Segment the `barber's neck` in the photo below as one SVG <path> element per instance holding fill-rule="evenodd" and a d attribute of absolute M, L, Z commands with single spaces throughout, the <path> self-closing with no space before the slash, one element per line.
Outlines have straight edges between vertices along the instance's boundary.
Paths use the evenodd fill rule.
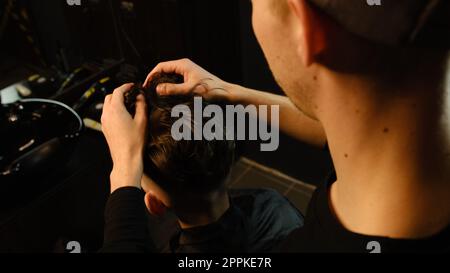
<path fill-rule="evenodd" d="M 447 99 L 439 78 L 441 76 L 438 71 L 427 78 L 419 77 L 417 81 L 411 80 L 409 84 L 387 90 L 361 78 L 331 74 L 322 84 L 318 116 L 325 128 L 337 175 L 337 181 L 332 187 L 330 196 L 333 209 L 343 225 L 352 231 L 369 235 L 387 236 L 397 238 L 416 238 L 425 237 L 435 234 L 450 223 L 450 209 L 448 201 L 450 197 L 450 138 L 447 107 L 445 103 Z"/>
<path fill-rule="evenodd" d="M 201 202 L 194 206 L 187 205 L 182 208 L 175 209 L 175 212 L 178 217 L 178 221 L 182 229 L 186 229 L 204 226 L 211 224 L 218 221 L 225 213 L 229 209 L 230 205 L 228 192 L 226 190 L 222 190 L 213 193 L 209 195 L 207 199 Z"/>

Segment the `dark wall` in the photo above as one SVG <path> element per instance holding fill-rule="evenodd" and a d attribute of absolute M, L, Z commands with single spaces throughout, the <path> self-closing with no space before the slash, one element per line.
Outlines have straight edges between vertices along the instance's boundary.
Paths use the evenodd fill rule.
<path fill-rule="evenodd" d="M 133 4 L 133 8 L 128 10 L 121 5 L 123 1 L 101 0 L 95 5 L 86 0 L 81 7 L 63 6 L 67 27 L 70 34 L 71 51 L 81 53 L 84 59 L 123 58 L 129 62 L 148 70 L 161 61 L 188 57 L 212 71 L 222 74 L 225 78 L 236 81 L 240 79 L 240 64 L 238 0 L 217 1 L 199 0 L 137 0 L 125 1 Z"/>
<path fill-rule="evenodd" d="M 26 61 L 41 64 L 33 59 L 33 54 L 29 54 L 35 47 L 39 49 L 47 66 L 56 65 L 61 69 L 72 69 L 87 60 L 101 60 L 107 58 L 124 59 L 128 62 L 149 70 L 160 61 L 188 57 L 215 73 L 220 74 L 227 80 L 239 81 L 241 77 L 240 62 L 239 9 L 239 0 L 214 1 L 206 0 L 81 0 L 81 6 L 68 6 L 65 1 L 58 0 L 34 1 L 30 0 L 17 0 L 14 11 L 20 15 L 20 10 L 25 10 L 29 15 L 30 22 L 26 24 L 30 33 L 23 33 L 18 26 L 19 22 L 11 19 L 8 29 L 8 39 L 4 40 L 6 54 Z M 29 34 L 35 39 L 34 46 L 27 44 L 24 39 Z"/>

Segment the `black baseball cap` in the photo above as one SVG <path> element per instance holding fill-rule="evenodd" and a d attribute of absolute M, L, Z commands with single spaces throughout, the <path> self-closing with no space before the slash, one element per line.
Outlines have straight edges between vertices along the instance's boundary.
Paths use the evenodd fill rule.
<path fill-rule="evenodd" d="M 450 0 L 308 0 L 314 5 L 335 20 L 342 26 L 350 32 L 370 41 L 391 46 L 403 46 L 414 45 L 429 47 L 450 48 Z"/>

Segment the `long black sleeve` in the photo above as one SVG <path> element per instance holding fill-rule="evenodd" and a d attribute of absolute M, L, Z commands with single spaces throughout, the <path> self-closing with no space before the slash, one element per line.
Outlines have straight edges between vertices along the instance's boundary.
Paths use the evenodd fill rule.
<path fill-rule="evenodd" d="M 150 241 L 147 227 L 146 214 L 146 208 L 144 202 L 144 195 L 143 191 L 133 187 L 126 187 L 119 189 L 112 193 L 107 202 L 105 210 L 104 244 L 100 252 L 109 253 L 129 253 L 152 252 L 152 245 Z"/>

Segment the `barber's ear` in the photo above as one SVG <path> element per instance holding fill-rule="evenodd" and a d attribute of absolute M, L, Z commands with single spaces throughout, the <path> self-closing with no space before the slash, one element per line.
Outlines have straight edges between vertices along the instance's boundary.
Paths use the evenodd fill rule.
<path fill-rule="evenodd" d="M 287 0 L 290 8 L 294 16 L 294 27 L 296 38 L 299 41 L 298 46 L 298 50 L 303 63 L 307 67 L 313 63 L 316 56 L 322 52 L 326 47 L 326 23 L 323 17 L 315 10 L 314 10 L 306 0 Z"/>
<path fill-rule="evenodd" d="M 167 208 L 161 200 L 160 200 L 154 195 L 150 193 L 146 193 L 144 198 L 145 204 L 150 214 L 154 215 L 159 217 L 164 215 L 166 213 L 167 209 Z"/>

